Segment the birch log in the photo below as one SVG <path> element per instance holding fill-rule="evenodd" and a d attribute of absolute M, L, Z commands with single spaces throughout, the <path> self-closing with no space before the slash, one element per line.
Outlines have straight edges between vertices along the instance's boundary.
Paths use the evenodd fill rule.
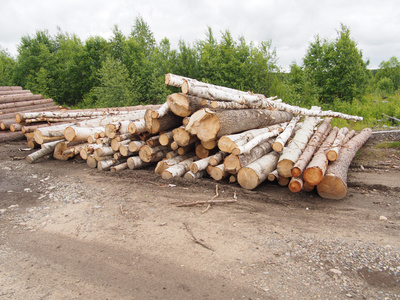
<path fill-rule="evenodd" d="M 172 143 L 173 139 L 173 133 L 172 131 L 168 131 L 168 132 L 161 133 L 159 136 L 159 141 L 161 145 L 166 146 L 170 145 Z"/>
<path fill-rule="evenodd" d="M 326 154 L 329 150 L 337 134 L 339 129 L 336 127 L 334 127 L 329 134 L 321 146 L 318 150 L 314 155 L 311 161 L 307 166 L 303 173 L 303 179 L 311 185 L 316 185 L 320 183 L 323 178 L 327 168 L 328 164 L 328 160 Z"/>
<path fill-rule="evenodd" d="M 163 171 L 172 166 L 185 160 L 194 156 L 194 153 L 189 153 L 181 156 L 177 156 L 173 158 L 169 159 L 165 159 L 158 162 L 155 168 L 155 173 L 160 175 Z"/>
<path fill-rule="evenodd" d="M 163 179 L 170 179 L 174 177 L 182 177 L 185 173 L 189 171 L 190 165 L 196 158 L 197 160 L 196 156 L 191 157 L 179 163 L 174 165 L 163 171 L 161 175 Z"/>
<path fill-rule="evenodd" d="M 225 170 L 225 167 L 223 163 L 212 168 L 210 172 L 210 175 L 214 180 L 219 181 L 229 176 L 231 174 Z"/>
<path fill-rule="evenodd" d="M 201 105 L 202 98 L 190 95 L 187 95 L 179 93 L 173 93 L 175 94 L 168 95 L 167 98 L 167 102 L 171 111 L 176 115 L 182 117 L 186 117 L 190 115 L 199 109 L 202 108 L 202 103 Z"/>
<path fill-rule="evenodd" d="M 166 156 L 165 155 L 168 151 L 168 149 L 166 147 L 162 146 L 160 146 L 152 148 L 147 145 L 143 145 L 139 150 L 139 157 L 145 162 L 156 162 L 160 160 L 162 160 L 158 158 L 162 155 L 162 158 Z"/>
<path fill-rule="evenodd" d="M 193 171 L 188 171 L 188 172 L 184 174 L 183 178 L 189 181 L 196 181 L 196 180 L 204 177 L 206 173 L 207 172 L 203 170 L 196 173 L 191 172 Z"/>
<path fill-rule="evenodd" d="M 223 151 L 220 151 L 213 155 L 212 155 L 209 161 L 210 166 L 216 166 L 221 163 L 221 162 L 227 155 L 227 153 Z"/>
<path fill-rule="evenodd" d="M 336 138 L 331 147 L 327 153 L 327 157 L 329 161 L 335 161 L 337 158 L 343 145 L 347 143 L 354 135 L 355 134 L 355 130 L 350 131 L 345 127 L 340 129 Z M 342 132 L 340 131 L 343 130 Z"/>
<path fill-rule="evenodd" d="M 296 125 L 300 119 L 300 116 L 296 116 L 290 121 L 288 125 L 285 129 L 276 139 L 273 145 L 273 150 L 279 153 L 281 152 L 289 139 L 291 137 Z"/>
<path fill-rule="evenodd" d="M 306 117 L 303 123 L 301 128 L 297 131 L 294 137 L 288 145 L 288 146 L 284 148 L 279 159 L 277 166 L 278 171 L 280 176 L 288 178 L 292 176 L 291 174 L 291 170 L 294 164 L 298 159 L 305 148 L 314 131 L 314 127 L 316 126 L 320 119 L 316 117 Z"/>
<path fill-rule="evenodd" d="M 206 170 L 209 164 L 209 162 L 212 156 L 207 156 L 209 157 L 203 158 L 193 162 L 190 166 L 190 171 L 195 174 L 198 172 L 203 171 L 201 170 Z"/>
<path fill-rule="evenodd" d="M 138 134 L 142 133 L 146 131 L 146 126 L 144 118 L 139 120 L 130 122 L 128 126 L 128 129 L 129 133 L 134 134 Z"/>
<path fill-rule="evenodd" d="M 128 168 L 132 170 L 137 169 L 143 168 L 151 165 L 151 163 L 145 162 L 142 160 L 141 160 L 139 156 L 132 156 L 127 159 L 127 162 Z M 161 156 L 160 161 L 162 158 Z"/>
<path fill-rule="evenodd" d="M 347 175 L 348 169 L 351 163 L 357 152 L 364 144 L 369 138 L 372 134 L 372 130 L 369 128 L 364 129 L 345 144 L 341 151 L 339 156 L 336 161 L 329 165 L 328 169 L 326 174 L 322 180 L 317 186 L 317 191 L 320 196 L 324 198 L 333 199 L 341 199 L 346 196 L 348 191 L 347 186 Z"/>
<path fill-rule="evenodd" d="M 63 138 L 64 136 L 64 132 L 66 128 L 73 125 L 73 123 L 65 123 L 63 124 L 50 126 L 37 128 L 34 132 L 34 140 L 39 144 L 43 144 L 45 140 L 46 137 L 58 137 Z"/>
<path fill-rule="evenodd" d="M 278 161 L 279 155 L 277 152 L 273 151 L 262 157 L 258 159 L 249 165 L 240 169 L 237 176 L 238 183 L 245 189 L 254 189 L 260 184 L 267 179 L 268 175 L 275 169 Z"/>
<path fill-rule="evenodd" d="M 73 141 L 80 142 L 87 141 L 89 137 L 97 132 L 102 131 L 104 131 L 104 127 L 88 128 L 90 127 L 67 126 L 64 131 L 64 136 L 67 141 Z"/>
<path fill-rule="evenodd" d="M 193 143 L 197 140 L 197 136 L 191 134 L 187 131 L 186 131 L 184 125 L 173 130 L 172 131 L 173 135 L 173 139 L 179 146 L 183 147 Z"/>
<path fill-rule="evenodd" d="M 60 142 L 62 142 L 66 140 L 62 140 L 60 141 L 52 142 L 44 144 L 42 144 L 42 148 L 39 150 L 30 154 L 26 158 L 29 163 L 31 163 L 40 158 L 46 155 L 53 153 L 55 146 Z"/>
<path fill-rule="evenodd" d="M 300 192 L 303 188 L 303 179 L 300 175 L 299 177 L 292 177 L 288 185 L 290 191 L 294 193 Z"/>
<path fill-rule="evenodd" d="M 128 145 L 128 150 L 131 152 L 138 152 L 140 148 L 141 147 L 147 144 L 146 143 L 145 141 L 131 141 Z"/>
<path fill-rule="evenodd" d="M 299 177 L 307 166 L 310 161 L 320 145 L 321 145 L 328 135 L 331 129 L 330 121 L 331 123 L 331 118 L 326 118 L 321 124 L 311 138 L 309 142 L 297 161 L 291 170 L 292 177 Z"/>
<path fill-rule="evenodd" d="M 160 108 L 152 111 L 152 118 L 160 118 L 164 116 L 170 111 L 169 106 L 167 102 L 163 103 Z"/>
<path fill-rule="evenodd" d="M 171 129 L 175 128 L 181 125 L 182 123 L 182 118 L 172 113 L 169 113 L 159 118 L 153 118 L 152 115 L 153 110 L 147 110 L 144 118 L 146 130 L 151 134 L 155 134 L 158 133 L 162 131 L 167 131 Z"/>

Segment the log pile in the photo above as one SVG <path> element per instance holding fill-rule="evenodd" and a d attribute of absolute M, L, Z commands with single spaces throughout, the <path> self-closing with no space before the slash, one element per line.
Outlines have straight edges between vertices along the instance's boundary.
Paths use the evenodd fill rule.
<path fill-rule="evenodd" d="M 62 107 L 56 105 L 52 99 L 45 99 L 41 94 L 34 94 L 29 90 L 23 90 L 22 87 L 16 86 L 0 86 L 0 142 L 29 138 L 31 137 L 22 132 L 23 124 L 18 124 L 15 119 L 16 114 L 25 112 L 46 111 L 56 111 L 62 109 Z"/>
<path fill-rule="evenodd" d="M 43 128 L 37 128 L 34 133 L 35 141 L 42 145 L 42 149 L 28 156 L 28 161 L 32 162 L 45 155 L 53 155 L 54 159 L 67 160 L 74 157 L 85 160 L 89 167 L 116 172 L 126 169 L 136 169 L 153 166 L 156 174 L 166 180 L 176 177 L 182 177 L 194 181 L 206 176 L 218 181 L 225 179 L 230 182 L 236 182 L 245 189 L 253 189 L 265 181 L 278 181 L 279 185 L 288 186 L 291 191 L 310 191 L 316 188 L 321 197 L 337 199 L 343 198 L 347 194 L 346 178 L 347 170 L 356 152 L 370 136 L 370 130 L 365 130 L 354 136 L 355 132 L 345 128 L 339 129 L 330 125 L 331 119 L 336 117 L 356 121 L 363 118 L 330 111 L 322 111 L 317 107 L 306 109 L 285 104 L 282 100 L 200 82 L 196 80 L 171 74 L 166 74 L 165 84 L 181 88 L 181 93 L 170 94 L 163 105 L 156 107 L 146 107 L 126 111 L 120 110 L 103 112 L 103 116 L 95 118 L 99 111 L 79 111 L 64 115 L 66 123 L 73 118 L 92 118 Z M 58 113 L 48 114 L 21 114 L 21 120 L 36 119 L 40 120 L 61 118 Z M 335 190 L 333 186 L 342 186 Z"/>

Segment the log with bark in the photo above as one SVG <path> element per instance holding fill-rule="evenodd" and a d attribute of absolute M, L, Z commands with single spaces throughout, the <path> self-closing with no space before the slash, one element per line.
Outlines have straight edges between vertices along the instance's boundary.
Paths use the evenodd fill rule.
<path fill-rule="evenodd" d="M 152 113 L 152 118 L 160 118 L 166 115 L 170 110 L 169 106 L 167 102 L 166 102 L 160 106 L 161 107 L 156 110 L 153 110 Z"/>
<path fill-rule="evenodd" d="M 54 125 L 50 126 L 37 128 L 34 132 L 34 140 L 39 144 L 43 144 L 49 137 L 53 137 L 64 138 L 64 132 L 66 128 L 73 125 L 73 123 L 64 123 L 62 124 Z"/>
<path fill-rule="evenodd" d="M 151 134 L 156 134 L 162 131 L 168 131 L 181 125 L 182 123 L 182 118 L 176 115 L 171 112 L 159 118 L 153 118 L 152 115 L 153 110 L 147 110 L 145 115 L 144 117 L 146 130 Z"/>
<path fill-rule="evenodd" d="M 290 191 L 294 193 L 300 192 L 303 188 L 303 180 L 302 176 L 298 176 L 300 177 L 292 177 L 288 185 Z"/>
<path fill-rule="evenodd" d="M 337 160 L 330 164 L 326 173 L 326 174 L 322 180 L 317 186 L 317 191 L 320 196 L 324 198 L 333 199 L 341 199 L 346 196 L 348 191 L 347 186 L 347 175 L 348 169 L 350 165 L 358 150 L 362 147 L 372 134 L 372 130 L 370 128 L 366 128 L 347 142 L 342 149 Z"/>
<path fill-rule="evenodd" d="M 210 175 L 214 180 L 219 181 L 229 176 L 231 174 L 225 170 L 225 167 L 223 163 L 216 166 L 211 169 Z"/>
<path fill-rule="evenodd" d="M 328 166 L 328 160 L 326 154 L 329 150 L 332 144 L 335 139 L 339 129 L 335 126 L 330 132 L 328 136 L 315 154 L 310 162 L 307 166 L 303 173 L 303 179 L 311 185 L 316 185 L 320 183 L 323 178 L 325 173 Z"/>
<path fill-rule="evenodd" d="M 276 151 L 272 151 L 253 162 L 245 167 L 241 168 L 238 173 L 237 176 L 238 183 L 245 189 L 254 189 L 260 184 L 267 179 L 268 175 L 275 169 L 278 161 L 279 155 Z"/>
<path fill-rule="evenodd" d="M 186 159 L 168 168 L 161 173 L 162 178 L 165 179 L 170 179 L 174 177 L 181 177 L 186 173 L 189 171 L 190 165 L 193 161 L 197 159 L 196 155 Z"/>
<path fill-rule="evenodd" d="M 146 143 L 145 141 L 132 141 L 130 142 L 129 142 L 128 146 L 128 150 L 131 152 L 138 152 L 140 148 L 141 147 L 147 144 Z"/>
<path fill-rule="evenodd" d="M 111 172 L 117 172 L 128 168 L 128 166 L 127 162 L 125 162 L 115 165 L 111 166 L 110 168 Z"/>
<path fill-rule="evenodd" d="M 188 154 L 172 157 L 174 158 L 166 159 L 162 160 L 158 162 L 155 168 L 155 174 L 157 174 L 161 175 L 163 171 L 164 171 L 170 167 L 185 160 L 189 158 L 194 157 L 194 153 L 186 153 Z"/>
<path fill-rule="evenodd" d="M 65 128 L 64 132 L 64 136 L 67 141 L 74 141 L 79 142 L 77 141 L 83 142 L 88 140 L 89 136 L 90 136 L 101 131 L 104 131 L 104 127 L 97 127 L 93 128 L 89 127 L 69 126 Z"/>
<path fill-rule="evenodd" d="M 46 99 L 41 98 L 40 100 L 20 101 L 16 102 L 4 103 L 0 104 L 0 111 L 4 111 L 6 109 L 21 107 L 31 107 L 36 105 L 49 104 L 51 106 L 55 105 L 53 99 L 48 98 Z"/>
<path fill-rule="evenodd" d="M 300 120 L 300 116 L 296 116 L 290 121 L 288 125 L 284 130 L 276 139 L 273 145 L 273 150 L 279 153 L 280 152 L 281 152 L 289 139 L 292 135 L 292 134 L 295 129 L 296 125 L 299 121 Z"/>
<path fill-rule="evenodd" d="M 207 141 L 214 140 L 223 136 L 247 130 L 258 128 L 290 121 L 293 117 L 292 114 L 286 112 L 278 111 L 252 109 L 242 110 L 227 110 L 213 111 L 209 109 L 200 109 L 191 116 L 189 123 L 186 127 L 186 130 L 195 135 L 201 140 Z M 243 120 L 251 120 L 251 122 L 247 122 Z"/>
<path fill-rule="evenodd" d="M 349 131 L 346 127 L 340 129 L 336 138 L 331 147 L 327 153 L 327 157 L 329 161 L 335 161 L 337 158 L 343 145 L 347 143 L 355 134 L 355 130 L 353 130 Z"/>
<path fill-rule="evenodd" d="M 142 133 L 146 131 L 146 126 L 144 118 L 139 120 L 133 121 L 129 123 L 128 128 L 129 133 L 134 134 L 138 134 Z"/>
<path fill-rule="evenodd" d="M 307 166 L 310 161 L 320 145 L 321 145 L 328 135 L 331 129 L 330 121 L 331 123 L 331 118 L 326 118 L 320 125 L 311 138 L 303 152 L 291 170 L 292 177 L 299 177 Z"/>
<path fill-rule="evenodd" d="M 223 151 L 220 151 L 213 155 L 212 155 L 209 161 L 210 166 L 216 166 L 222 162 L 225 157 L 229 154 Z"/>
<path fill-rule="evenodd" d="M 176 115 L 181 117 L 185 117 L 189 116 L 196 111 L 203 107 L 201 103 L 202 99 L 202 98 L 190 95 L 186 95 L 181 93 L 173 93 L 175 94 L 168 95 L 167 98 L 167 102 L 171 111 Z"/>
<path fill-rule="evenodd" d="M 0 131 L 0 142 L 5 142 L 9 141 L 20 140 L 25 139 L 25 135 L 21 132 L 15 132 L 5 131 L 7 132 Z"/>
<path fill-rule="evenodd" d="M 303 123 L 301 128 L 297 131 L 294 137 L 288 145 L 288 146 L 284 148 L 279 159 L 277 167 L 280 176 L 288 178 L 292 176 L 291 174 L 291 170 L 293 166 L 300 156 L 302 152 L 305 148 L 309 140 L 314 132 L 314 127 L 316 126 L 320 119 L 316 117 L 306 117 Z"/>
<path fill-rule="evenodd" d="M 30 163 L 32 163 L 40 158 L 53 153 L 54 151 L 54 149 L 58 143 L 66 141 L 64 140 L 60 140 L 62 141 L 51 142 L 43 144 L 41 149 L 37 151 L 32 153 L 26 157 L 26 160 Z"/>
<path fill-rule="evenodd" d="M 43 99 L 43 96 L 40 94 L 35 95 L 31 94 L 18 94 L 16 95 L 4 95 L 0 96 L 0 104 L 13 103 L 30 101 L 34 100 L 38 100 Z"/>
<path fill-rule="evenodd" d="M 184 174 L 183 178 L 189 181 L 195 181 L 199 179 L 204 177 L 207 174 L 205 170 L 194 173 L 192 171 L 188 171 L 188 172 Z"/>
<path fill-rule="evenodd" d="M 186 131 L 184 125 L 173 130 L 172 129 L 173 139 L 179 146 L 183 147 L 193 143 L 197 141 L 197 136 L 191 134 L 187 131 Z"/>
<path fill-rule="evenodd" d="M 127 164 L 129 169 L 133 170 L 137 169 L 144 168 L 151 165 L 153 163 L 149 162 L 150 163 L 142 161 L 139 156 L 132 156 L 127 159 Z M 159 154 L 157 155 L 161 156 L 160 159 L 160 161 L 163 157 Z"/>
<path fill-rule="evenodd" d="M 152 148 L 147 145 L 143 145 L 139 150 L 139 157 L 145 162 L 157 162 L 163 158 L 165 157 L 165 155 L 169 150 L 167 147 L 161 146 L 156 147 Z"/>

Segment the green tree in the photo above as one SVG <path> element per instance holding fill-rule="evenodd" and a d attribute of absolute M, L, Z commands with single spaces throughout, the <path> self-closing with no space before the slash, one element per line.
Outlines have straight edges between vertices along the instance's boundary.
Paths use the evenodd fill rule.
<path fill-rule="evenodd" d="M 132 87 L 132 81 L 129 76 L 129 73 L 125 65 L 114 58 L 110 57 L 107 57 L 98 73 L 100 85 L 93 88 L 92 93 L 93 97 L 96 99 L 93 106 L 100 107 L 132 106 L 138 104 L 133 96 Z"/>
<path fill-rule="evenodd" d="M 311 43 L 303 60 L 305 75 L 307 79 L 316 87 L 319 99 L 323 102 L 330 103 L 336 98 L 346 101 L 351 101 L 355 98 L 363 95 L 369 78 L 369 74 L 367 67 L 369 62 L 364 62 L 362 58 L 362 51 L 357 49 L 357 44 L 350 38 L 350 30 L 342 24 L 337 37 L 334 41 L 322 40 L 317 36 L 315 42 Z"/>
<path fill-rule="evenodd" d="M 0 47 L 0 85 L 7 86 L 13 85 L 13 74 L 16 63 L 15 61 L 8 52 Z"/>
<path fill-rule="evenodd" d="M 395 57 L 391 57 L 388 61 L 382 61 L 380 65 L 379 64 L 379 69 L 375 75 L 375 79 L 378 83 L 382 80 L 386 78 L 385 82 L 388 79 L 392 82 L 393 90 L 399 90 L 400 88 L 400 64 L 399 60 Z M 386 85 L 388 84 L 387 82 Z"/>

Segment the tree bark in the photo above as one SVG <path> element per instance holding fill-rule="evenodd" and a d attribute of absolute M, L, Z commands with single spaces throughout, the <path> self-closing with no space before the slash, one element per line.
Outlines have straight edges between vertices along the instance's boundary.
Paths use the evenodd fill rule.
<path fill-rule="evenodd" d="M 190 166 L 190 171 L 195 174 L 203 170 L 206 170 L 209 164 L 209 162 L 212 156 L 207 156 L 209 157 L 203 158 L 193 162 Z"/>
<path fill-rule="evenodd" d="M 145 132 L 146 130 L 145 120 L 143 119 L 139 119 L 141 120 L 130 122 L 128 129 L 129 133 L 134 134 L 139 134 Z"/>
<path fill-rule="evenodd" d="M 116 152 L 119 150 L 120 146 L 125 145 L 130 145 L 128 144 L 132 141 L 129 139 L 127 139 L 119 142 L 115 139 L 113 139 L 112 141 L 111 139 L 110 145 L 112 149 Z"/>
<path fill-rule="evenodd" d="M 0 142 L 5 142 L 9 141 L 25 139 L 25 135 L 21 132 L 1 132 L 0 130 Z"/>
<path fill-rule="evenodd" d="M 246 105 L 237 103 L 235 102 L 230 102 L 216 101 L 212 101 L 211 104 L 211 108 L 218 109 L 248 109 L 248 107 Z"/>
<path fill-rule="evenodd" d="M 278 161 L 279 155 L 277 152 L 273 151 L 262 157 L 253 162 L 247 166 L 240 169 L 237 176 L 238 183 L 245 189 L 254 189 L 260 184 L 267 179 L 268 175 L 275 169 Z"/>
<path fill-rule="evenodd" d="M 29 112 L 34 111 L 41 111 L 60 110 L 61 108 L 62 107 L 49 102 L 49 103 L 40 104 L 27 106 L 18 107 L 2 109 L 1 111 L 3 114 L 16 114 L 20 112 L 24 112 L 29 111 Z"/>
<path fill-rule="evenodd" d="M 326 118 L 321 124 L 311 138 L 309 142 L 297 161 L 291 170 L 292 177 L 299 177 L 303 172 L 306 167 L 311 160 L 314 154 L 321 145 L 328 135 L 331 129 L 330 121 L 331 123 L 331 118 Z"/>
<path fill-rule="evenodd" d="M 239 110 L 228 110 L 212 111 L 208 109 L 200 109 L 191 116 L 189 123 L 186 127 L 186 130 L 195 135 L 201 140 L 207 141 L 214 140 L 223 136 L 242 131 L 263 127 L 270 125 L 286 122 L 291 120 L 292 114 L 280 111 L 260 110 L 255 109 Z M 251 120 L 251 122 L 245 121 L 247 120 Z"/>
<path fill-rule="evenodd" d="M 120 164 L 124 162 L 124 160 L 117 160 L 113 158 L 111 159 L 99 161 L 97 163 L 97 167 L 98 169 L 103 171 L 110 170 L 110 169 L 112 166 Z"/>
<path fill-rule="evenodd" d="M 172 131 L 168 131 L 168 132 L 161 133 L 159 136 L 159 139 L 160 145 L 164 146 L 168 146 L 172 143 L 173 139 L 173 133 Z"/>
<path fill-rule="evenodd" d="M 241 168 L 246 166 L 265 155 L 272 151 L 272 147 L 273 139 L 270 139 L 266 141 L 251 149 L 251 151 L 245 154 L 237 155 L 232 154 L 226 157 L 224 161 L 224 164 L 227 171 L 232 174 L 236 174 Z"/>
<path fill-rule="evenodd" d="M 162 160 L 158 162 L 155 168 L 155 173 L 161 175 L 163 171 L 164 171 L 170 167 L 183 161 L 194 156 L 194 153 L 189 153 L 181 156 L 177 156 L 173 158 Z"/>
<path fill-rule="evenodd" d="M 188 172 L 184 174 L 183 178 L 189 181 L 196 181 L 196 180 L 204 177 L 206 173 L 207 172 L 203 170 L 196 173 L 191 172 L 193 171 L 188 171 Z"/>
<path fill-rule="evenodd" d="M 323 178 L 327 168 L 328 164 L 328 160 L 326 154 L 329 150 L 336 136 L 339 129 L 336 127 L 334 127 L 329 134 L 321 146 L 315 154 L 311 161 L 307 166 L 303 173 L 303 179 L 311 185 L 316 185 L 321 182 Z"/>
<path fill-rule="evenodd" d="M 181 125 L 182 123 L 182 118 L 177 116 L 173 113 L 169 113 L 160 118 L 152 118 L 151 113 L 152 115 L 152 110 L 147 110 L 144 118 L 146 130 L 151 134 L 156 134 L 162 131 L 168 131 Z"/>
<path fill-rule="evenodd" d="M 193 143 L 197 140 L 197 136 L 190 134 L 187 130 L 186 132 L 185 127 L 182 126 L 172 130 L 173 135 L 173 139 L 179 146 L 183 147 Z"/>
<path fill-rule="evenodd" d="M 35 95 L 31 94 L 18 94 L 16 95 L 6 95 L 0 96 L 0 104 L 20 102 L 24 102 L 32 100 L 38 100 L 43 99 L 43 96 L 40 94 Z"/>
<path fill-rule="evenodd" d="M 330 162 L 335 161 L 337 158 L 343 145 L 347 143 L 354 135 L 355 134 L 355 130 L 350 131 L 345 127 L 340 129 L 336 138 L 331 147 L 327 153 L 327 157 Z"/>
<path fill-rule="evenodd" d="M 162 172 L 161 175 L 163 179 L 170 179 L 174 177 L 182 177 L 185 173 L 189 171 L 190 165 L 196 158 L 196 156 L 193 156 L 181 162 L 170 167 Z"/>
<path fill-rule="evenodd" d="M 117 172 L 128 168 L 128 166 L 127 162 L 123 162 L 123 163 L 117 165 L 111 166 L 110 170 L 112 171 L 110 172 Z"/>
<path fill-rule="evenodd" d="M 160 160 L 165 157 L 165 155 L 168 151 L 167 147 L 161 146 L 160 146 L 152 148 L 147 145 L 143 145 L 139 150 L 139 157 L 145 162 L 156 162 Z M 160 157 L 161 153 L 162 155 L 161 159 Z"/>
<path fill-rule="evenodd" d="M 64 140 L 60 141 L 52 142 L 44 144 L 43 144 L 41 149 L 37 151 L 32 153 L 26 157 L 27 161 L 30 163 L 32 163 L 38 159 L 46 155 L 51 154 L 52 154 L 56 145 L 60 142 L 66 141 Z"/>
<path fill-rule="evenodd" d="M 91 128 L 89 127 L 67 126 L 64 131 L 64 136 L 66 140 L 71 141 L 79 141 L 84 142 L 82 141 L 87 141 L 89 136 L 90 136 L 97 132 L 104 131 L 104 127 Z"/>
<path fill-rule="evenodd" d="M 372 134 L 372 130 L 369 128 L 364 129 L 345 144 L 341 151 L 339 157 L 328 168 L 327 173 L 322 180 L 317 186 L 317 191 L 320 196 L 324 198 L 333 199 L 340 199 L 344 198 L 347 194 L 347 175 L 348 169 L 350 165 L 358 150 L 362 147 Z"/>
<path fill-rule="evenodd" d="M 294 164 L 298 159 L 305 148 L 314 131 L 314 127 L 316 126 L 320 119 L 316 117 L 306 117 L 303 123 L 301 128 L 297 131 L 294 137 L 288 145 L 288 146 L 284 148 L 279 159 L 277 167 L 280 176 L 288 178 L 292 176 L 291 174 L 291 170 Z"/>
<path fill-rule="evenodd" d="M 146 144 L 151 147 L 161 146 L 159 145 L 161 145 L 159 141 L 160 136 L 158 135 L 150 137 L 146 140 Z"/>
<path fill-rule="evenodd" d="M 222 162 L 223 160 L 227 155 L 227 153 L 223 151 L 220 151 L 213 155 L 212 155 L 209 161 L 209 162 L 211 166 L 216 166 Z"/>
<path fill-rule="evenodd" d="M 225 168 L 224 164 L 219 164 L 211 169 L 210 175 L 214 180 L 219 181 L 229 176 L 230 175 L 225 169 Z"/>
<path fill-rule="evenodd" d="M 277 169 L 274 170 L 268 174 L 267 179 L 272 182 L 272 181 L 279 180 L 279 174 Z"/>
<path fill-rule="evenodd" d="M 15 102 L 5 103 L 0 104 L 0 111 L 2 111 L 6 109 L 12 108 L 33 106 L 38 105 L 49 104 L 54 106 L 55 104 L 53 100 L 53 99 L 48 98 L 48 99 L 33 100 L 27 101 L 19 101 Z"/>
<path fill-rule="evenodd" d="M 139 156 L 132 156 L 127 159 L 127 162 L 128 168 L 132 170 L 137 169 L 143 168 L 148 166 L 152 164 L 153 163 L 148 163 L 141 160 Z M 160 161 L 162 158 L 161 156 Z"/>
<path fill-rule="evenodd" d="M 57 137 L 64 138 L 64 132 L 66 128 L 74 124 L 72 123 L 64 123 L 62 124 L 44 127 L 37 128 L 34 132 L 34 140 L 39 144 L 43 144 L 45 141 L 46 137 Z"/>
<path fill-rule="evenodd" d="M 128 150 L 132 152 L 138 152 L 140 148 L 141 147 L 147 144 L 146 143 L 145 141 L 131 141 L 128 145 Z"/>
<path fill-rule="evenodd" d="M 166 115 L 170 110 L 169 106 L 167 102 L 163 103 L 160 108 L 152 111 L 152 118 L 160 118 Z"/>
<path fill-rule="evenodd" d="M 167 102 L 169 106 L 169 107 L 174 114 L 181 117 L 186 117 L 190 115 L 201 108 L 202 108 L 201 102 L 202 98 L 190 95 L 187 95 L 179 93 L 173 93 L 175 94 L 168 95 L 167 98 Z"/>
<path fill-rule="evenodd" d="M 273 150 L 279 153 L 281 152 L 289 139 L 292 135 L 292 134 L 295 129 L 296 125 L 300 119 L 300 116 L 296 116 L 298 117 L 295 117 L 290 121 L 288 125 L 285 129 L 276 139 L 273 145 Z"/>

